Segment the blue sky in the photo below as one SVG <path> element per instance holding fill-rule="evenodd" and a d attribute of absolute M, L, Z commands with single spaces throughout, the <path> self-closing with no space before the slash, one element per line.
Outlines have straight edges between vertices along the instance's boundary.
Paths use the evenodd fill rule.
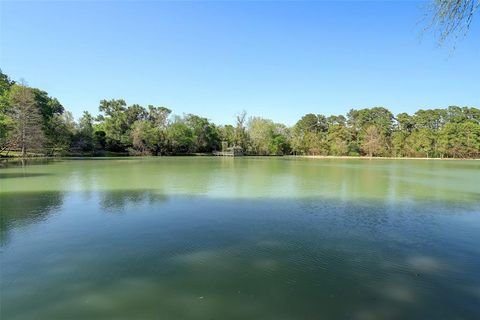
<path fill-rule="evenodd" d="M 480 17 L 475 21 L 467 38 L 459 40 L 454 52 L 451 46 L 439 48 L 430 34 L 421 35 L 425 2 L 406 1 L 278 2 L 273 1 L 253 2 L 218 1 L 172 2 L 86 1 L 28 2 L 8 1 L 1 3 L 0 67 L 15 80 L 23 78 L 32 86 L 42 88 L 57 98 L 77 117 L 86 109 L 97 115 L 99 101 L 103 99 L 122 98 L 131 103 L 162 105 L 170 107 L 176 114 L 193 113 L 204 116 L 220 124 L 233 123 L 235 115 L 241 110 L 291 125 L 306 113 L 345 114 L 349 109 L 384 105 L 394 112 L 413 112 L 420 108 L 443 107 L 454 104 L 480 107 Z"/>

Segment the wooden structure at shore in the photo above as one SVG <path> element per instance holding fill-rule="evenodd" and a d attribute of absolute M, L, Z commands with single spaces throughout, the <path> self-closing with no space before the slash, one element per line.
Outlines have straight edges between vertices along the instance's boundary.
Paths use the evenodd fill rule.
<path fill-rule="evenodd" d="M 244 156 L 244 153 L 242 148 L 240 147 L 232 147 L 228 148 L 225 148 L 221 151 L 213 151 L 213 155 L 218 156 L 229 156 L 231 157 Z"/>

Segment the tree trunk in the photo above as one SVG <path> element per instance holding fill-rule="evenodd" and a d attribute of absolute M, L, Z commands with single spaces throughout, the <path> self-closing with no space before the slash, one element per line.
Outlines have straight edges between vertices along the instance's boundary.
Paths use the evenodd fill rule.
<path fill-rule="evenodd" d="M 25 127 L 23 127 L 22 130 L 21 142 L 22 150 L 22 158 L 25 158 L 26 156 L 26 149 L 25 132 Z"/>

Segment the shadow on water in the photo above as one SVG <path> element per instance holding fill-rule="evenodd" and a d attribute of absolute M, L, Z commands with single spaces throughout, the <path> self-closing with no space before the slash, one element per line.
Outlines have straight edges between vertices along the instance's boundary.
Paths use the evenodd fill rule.
<path fill-rule="evenodd" d="M 0 244 L 5 244 L 8 237 L 8 231 L 11 229 L 37 223 L 44 221 L 54 212 L 62 212 L 61 208 L 64 202 L 65 195 L 73 195 L 81 196 L 89 201 L 98 201 L 99 208 L 105 213 L 114 212 L 124 212 L 129 206 L 134 210 L 135 205 L 152 205 L 157 202 L 162 202 L 168 199 L 166 195 L 158 193 L 158 191 L 145 189 L 146 190 L 119 190 L 95 192 L 96 198 L 92 198 L 91 192 L 86 192 L 74 193 L 45 191 L 41 192 L 8 192 L 0 193 Z M 32 176 L 37 176 L 33 173 Z"/>
<path fill-rule="evenodd" d="M 0 168 L 8 168 L 23 167 L 28 166 L 43 165 L 61 162 L 65 160 L 62 158 L 28 158 L 26 159 L 0 159 Z"/>
<path fill-rule="evenodd" d="M 2 228 L 10 229 L 28 222 L 36 229 L 23 251 L 10 251 L 8 243 L 4 248 L 5 281 L 2 285 L 4 318 L 129 319 L 133 318 L 194 319 L 379 319 L 476 318 L 480 290 L 478 218 L 468 225 L 454 220 L 453 216 L 470 218 L 480 212 L 478 205 L 460 207 L 455 203 L 416 202 L 393 205 L 387 202 L 373 201 L 344 201 L 328 199 L 216 199 L 204 197 L 166 196 L 154 190 L 117 190 L 88 193 L 74 191 L 67 194 L 12 193 L 5 197 L 11 212 Z M 63 221 L 45 221 L 45 215 L 62 211 Z M 51 230 L 60 230 L 69 236 L 58 235 Z M 104 214 L 122 210 L 122 215 Z M 41 216 L 31 219 L 27 216 L 37 213 Z"/>
<path fill-rule="evenodd" d="M 23 178 L 38 177 L 47 176 L 51 176 L 54 174 L 48 173 L 30 173 L 12 172 L 4 173 L 6 172 L 0 172 L 0 181 L 1 179 L 16 178 Z"/>
<path fill-rule="evenodd" d="M 100 198 L 99 203 L 100 207 L 107 212 L 116 211 L 124 211 L 127 207 L 132 206 L 144 204 L 151 205 L 157 202 L 162 202 L 167 200 L 169 198 L 167 196 L 158 192 L 158 190 L 150 190 L 146 189 L 144 190 L 120 190 L 104 191 L 98 192 L 99 198 Z"/>
<path fill-rule="evenodd" d="M 63 196 L 61 192 L 28 192 L 14 193 L 7 192 L 5 193 L 0 193 L 0 244 L 4 244 L 7 240 L 9 230 L 14 228 L 37 223 L 43 221 L 53 212 L 60 209 L 63 203 Z"/>

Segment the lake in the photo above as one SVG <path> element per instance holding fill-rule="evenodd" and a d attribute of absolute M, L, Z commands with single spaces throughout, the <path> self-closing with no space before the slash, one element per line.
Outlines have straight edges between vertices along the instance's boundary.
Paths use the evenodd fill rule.
<path fill-rule="evenodd" d="M 3 163 L 0 172 L 1 319 L 401 319 L 480 319 L 480 161 L 312 159 L 288 157 L 237 158 L 189 157 L 58 159 Z"/>

